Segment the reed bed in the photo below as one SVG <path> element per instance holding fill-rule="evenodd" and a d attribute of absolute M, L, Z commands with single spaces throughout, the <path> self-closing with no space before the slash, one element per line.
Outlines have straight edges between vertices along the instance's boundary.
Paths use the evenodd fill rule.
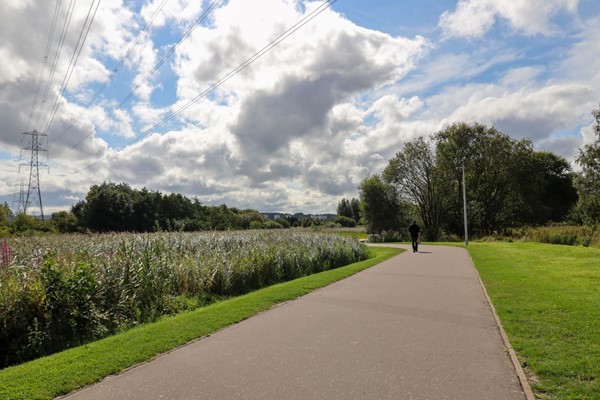
<path fill-rule="evenodd" d="M 162 316 L 196 308 L 220 299 L 245 293 L 266 286 L 363 260 L 368 257 L 368 249 L 352 238 L 326 233 L 286 231 L 245 231 L 231 232 L 76 235 L 43 236 L 5 239 L 0 244 L 0 367 L 8 366 L 97 339 L 138 324 L 156 320 Z"/>

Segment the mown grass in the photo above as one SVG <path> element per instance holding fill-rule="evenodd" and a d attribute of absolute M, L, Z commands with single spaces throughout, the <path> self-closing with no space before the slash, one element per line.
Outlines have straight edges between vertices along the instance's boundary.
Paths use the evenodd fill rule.
<path fill-rule="evenodd" d="M 596 249 L 534 243 L 471 243 L 468 248 L 512 344 L 524 369 L 531 373 L 530 383 L 537 397 L 544 399 L 600 399 L 600 250 Z"/>
<path fill-rule="evenodd" d="M 163 319 L 155 323 L 142 325 L 122 333 L 82 346 L 16 366 L 0 370 L 0 398 L 4 400 L 31 399 L 51 399 L 97 381 L 108 375 L 116 373 L 126 368 L 153 358 L 157 355 L 214 332 L 272 307 L 277 304 L 293 299 L 359 272 L 398 254 L 402 250 L 387 248 L 372 248 L 373 257 L 368 260 L 268 287 L 239 297 L 213 304 L 207 307 Z"/>

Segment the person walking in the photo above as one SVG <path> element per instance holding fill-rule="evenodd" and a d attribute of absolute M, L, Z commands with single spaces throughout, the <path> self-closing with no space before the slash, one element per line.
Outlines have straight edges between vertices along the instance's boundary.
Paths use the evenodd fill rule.
<path fill-rule="evenodd" d="M 407 228 L 411 236 L 413 253 L 418 252 L 418 246 L 420 229 L 416 222 L 417 221 L 413 221 L 411 225 Z"/>

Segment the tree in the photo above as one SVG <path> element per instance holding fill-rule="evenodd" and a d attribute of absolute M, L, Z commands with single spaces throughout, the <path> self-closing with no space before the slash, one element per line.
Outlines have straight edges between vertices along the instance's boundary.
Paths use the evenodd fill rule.
<path fill-rule="evenodd" d="M 406 143 L 403 150 L 397 153 L 389 162 L 383 173 L 383 177 L 386 182 L 394 185 L 403 199 L 415 204 L 424 226 L 424 234 L 428 240 L 437 240 L 442 221 L 443 211 L 443 195 L 445 180 L 441 170 L 436 166 L 434 155 L 429 145 L 423 138 L 421 137 Z"/>
<path fill-rule="evenodd" d="M 584 223 L 595 228 L 600 224 L 600 105 L 599 108 L 592 111 L 595 121 L 593 126 L 594 132 L 597 137 L 594 143 L 586 145 L 579 152 L 576 162 L 581 166 L 582 170 L 580 175 L 576 177 L 575 184 L 579 198 L 577 205 L 577 211 Z"/>
<path fill-rule="evenodd" d="M 564 221 L 576 203 L 578 198 L 577 191 L 574 186 L 574 175 L 572 172 L 570 163 L 564 158 L 555 154 L 548 152 L 533 152 L 533 171 L 539 175 L 541 180 L 541 195 L 535 205 L 536 209 L 533 222 L 537 224 L 545 224 L 551 221 L 556 222 Z"/>
<path fill-rule="evenodd" d="M 352 211 L 350 203 L 346 198 L 342 198 L 342 200 L 338 203 L 337 210 L 337 215 L 345 217 L 352 218 Z"/>
<path fill-rule="evenodd" d="M 379 175 L 375 175 L 363 180 L 359 187 L 360 199 L 362 207 L 362 214 L 368 233 L 375 233 L 379 234 L 386 231 L 405 232 L 403 226 L 406 224 L 407 216 L 395 188 L 391 185 L 384 182 Z"/>
<path fill-rule="evenodd" d="M 353 197 L 350 201 L 350 207 L 352 214 L 351 218 L 352 217 L 355 221 L 358 224 L 361 218 L 360 205 L 360 200 Z"/>
<path fill-rule="evenodd" d="M 79 231 L 79 226 L 77 218 L 74 214 L 66 211 L 60 211 L 52 214 L 51 218 L 51 222 L 56 228 L 60 233 L 73 233 Z"/>
<path fill-rule="evenodd" d="M 360 210 L 360 200 L 355 198 L 349 199 L 344 198 L 338 203 L 337 210 L 337 215 L 340 216 L 354 219 L 355 223 L 359 222 L 361 217 Z"/>
<path fill-rule="evenodd" d="M 342 226 L 343 227 L 348 228 L 355 227 L 356 225 L 356 221 L 352 218 L 351 218 L 344 216 L 339 215 L 335 218 L 334 222 Z"/>
<path fill-rule="evenodd" d="M 11 210 L 6 202 L 0 205 L 0 237 L 9 236 L 10 230 L 11 220 L 13 216 Z"/>
<path fill-rule="evenodd" d="M 77 217 L 81 217 L 84 222 L 85 226 L 93 231 L 105 232 L 110 231 L 123 231 L 132 230 L 132 223 L 134 212 L 134 191 L 125 183 L 119 184 L 103 182 L 103 184 L 92 186 L 85 199 L 81 205 L 76 205 L 74 211 Z"/>
<path fill-rule="evenodd" d="M 463 232 L 462 165 L 465 167 L 469 221 L 469 227 L 472 232 L 487 234 L 521 223 L 531 215 L 531 202 L 527 199 L 539 196 L 540 186 L 538 176 L 532 173 L 532 143 L 527 140 L 517 141 L 496 130 L 477 123 L 469 124 L 462 122 L 452 125 L 434 135 L 436 146 L 436 161 L 439 168 L 448 172 L 450 178 L 445 201 L 448 212 L 447 224 L 451 232 L 459 233 Z"/>

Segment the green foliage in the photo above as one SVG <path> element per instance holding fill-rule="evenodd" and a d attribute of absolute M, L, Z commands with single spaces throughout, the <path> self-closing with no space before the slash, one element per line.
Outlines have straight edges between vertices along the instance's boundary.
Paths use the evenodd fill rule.
<path fill-rule="evenodd" d="M 572 171 L 568 161 L 561 157 L 547 152 L 534 152 L 530 140 L 517 140 L 492 128 L 476 123 L 468 124 L 460 121 L 432 135 L 432 144 L 421 137 L 408 142 L 388 163 L 382 175 L 385 182 L 394 186 L 402 201 L 407 202 L 414 208 L 415 214 L 423 227 L 423 235 L 426 240 L 438 240 L 443 237 L 464 236 L 463 169 L 466 186 L 467 208 L 470 237 L 490 236 L 511 228 L 570 220 L 572 215 L 593 226 L 600 220 L 600 145 L 587 147 L 580 157 L 580 164 L 589 166 L 582 176 L 576 178 L 580 199 L 574 215 L 573 208 L 577 198 Z M 372 196 L 372 204 L 363 205 L 363 209 L 384 213 L 386 196 Z M 338 211 L 347 210 L 347 202 L 342 201 L 338 206 Z M 373 215 L 365 216 L 366 223 L 377 218 Z M 370 182 L 366 187 L 377 188 L 375 180 Z M 389 232 L 396 229 L 379 228 Z M 380 233 L 370 228 L 369 232 Z M 600 121 L 596 125 L 600 132 Z M 596 113 L 600 119 L 600 110 Z M 431 148 L 435 144 L 435 153 Z"/>
<path fill-rule="evenodd" d="M 0 204 L 0 227 L 4 226 L 8 226 L 13 215 L 11 210 L 6 202 Z"/>
<path fill-rule="evenodd" d="M 80 231 L 79 222 L 76 216 L 72 213 L 65 211 L 60 211 L 52 214 L 51 218 L 51 222 L 59 233 L 74 233 Z"/>
<path fill-rule="evenodd" d="M 240 210 L 223 205 L 219 206 L 204 206 L 196 199 L 190 199 L 180 194 L 173 193 L 164 195 L 160 192 L 150 191 L 145 188 L 139 190 L 133 189 L 124 183 L 118 184 L 106 182 L 100 185 L 95 185 L 90 188 L 85 200 L 73 205 L 71 212 L 72 216 L 59 214 L 56 222 L 61 232 L 73 232 L 75 220 L 79 222 L 79 230 L 90 230 L 96 232 L 139 232 L 172 231 L 188 232 L 206 230 L 220 230 L 249 229 L 251 223 L 257 221 L 263 224 L 266 220 L 260 213 L 254 210 Z"/>
<path fill-rule="evenodd" d="M 600 226 L 600 107 L 592 112 L 595 119 L 594 131 L 597 136 L 596 141 L 592 144 L 587 145 L 582 149 L 576 161 L 582 167 L 582 172 L 575 180 L 575 184 L 579 196 L 579 200 L 577 204 L 577 212 L 585 224 L 596 227 Z"/>
<path fill-rule="evenodd" d="M 255 230 L 258 229 L 263 229 L 263 223 L 260 221 L 251 221 L 249 225 L 249 229 Z"/>
<path fill-rule="evenodd" d="M 380 176 L 375 175 L 364 180 L 359 187 L 361 206 L 362 204 L 362 213 L 368 233 L 373 233 L 380 234 L 383 232 L 404 232 L 408 224 L 407 207 L 401 203 L 395 188 L 389 184 L 383 182 Z"/>
<path fill-rule="evenodd" d="M 2 241 L 0 266 L 0 365 L 5 366 L 89 341 L 127 327 L 150 321 L 220 298 L 244 293 L 275 283 L 334 268 L 364 259 L 368 256 L 368 249 L 353 239 L 326 233 L 249 231 L 248 232 L 191 234 L 178 233 L 48 236 L 22 237 Z"/>
<path fill-rule="evenodd" d="M 533 158 L 532 171 L 540 175 L 541 183 L 541 191 L 540 196 L 536 199 L 532 199 L 535 207 L 533 213 L 533 217 L 530 222 L 543 225 L 552 222 L 556 222 L 565 221 L 576 203 L 578 198 L 577 192 L 574 186 L 573 175 L 569 162 L 564 158 L 549 152 L 533 152 Z"/>
<path fill-rule="evenodd" d="M 264 222 L 263 227 L 265 229 L 282 229 L 283 227 L 281 224 L 275 221 L 269 220 L 268 220 Z"/>
<path fill-rule="evenodd" d="M 342 227 L 349 228 L 354 227 L 356 226 L 356 222 L 353 218 L 339 215 L 335 218 L 335 223 L 339 224 Z"/>
<path fill-rule="evenodd" d="M 275 219 L 275 223 L 276 222 L 284 228 L 290 228 L 290 223 L 287 219 L 283 217 L 278 217 L 280 218 Z"/>
<path fill-rule="evenodd" d="M 444 173 L 445 170 L 436 166 L 435 156 L 426 141 L 421 137 L 405 144 L 404 149 L 396 154 L 389 162 L 383 173 L 383 177 L 386 182 L 395 185 L 402 198 L 416 205 L 417 210 L 424 227 L 423 231 L 429 240 L 437 241 L 442 225 L 444 210 L 444 194 L 448 180 Z"/>
<path fill-rule="evenodd" d="M 531 157 L 533 153 L 531 143 L 525 140 L 517 141 L 493 128 L 489 128 L 480 124 L 456 123 L 439 132 L 434 136 L 436 143 L 436 157 L 440 168 L 449 172 L 451 183 L 446 201 L 449 217 L 448 224 L 450 232 L 463 232 L 462 221 L 463 206 L 462 193 L 462 170 L 463 162 L 465 168 L 470 231 L 485 234 L 511 226 L 516 222 L 528 217 L 535 205 L 526 197 L 539 198 L 539 180 L 530 165 Z"/>
<path fill-rule="evenodd" d="M 337 209 L 337 215 L 340 216 L 354 219 L 355 223 L 357 223 L 361 220 L 360 201 L 355 198 L 349 199 L 343 198 L 338 204 Z M 341 225 L 344 226 L 344 224 Z"/>
<path fill-rule="evenodd" d="M 507 230 L 504 235 L 500 236 L 499 239 L 526 241 L 542 243 L 553 244 L 576 246 L 593 247 L 600 248 L 600 232 L 596 231 L 589 227 L 584 226 L 562 225 L 551 225 L 542 227 L 531 227 Z"/>
<path fill-rule="evenodd" d="M 600 399 L 600 306 L 600 290 L 600 270 L 599 266 L 600 250 L 532 243 L 471 243 L 469 251 L 491 298 L 521 364 L 535 378 L 530 381 L 537 398 L 552 399 Z"/>
<path fill-rule="evenodd" d="M 37 232 L 51 232 L 51 226 L 47 223 L 36 217 L 24 214 L 24 213 L 17 214 L 12 223 L 12 232 L 19 234 L 33 234 Z"/>

